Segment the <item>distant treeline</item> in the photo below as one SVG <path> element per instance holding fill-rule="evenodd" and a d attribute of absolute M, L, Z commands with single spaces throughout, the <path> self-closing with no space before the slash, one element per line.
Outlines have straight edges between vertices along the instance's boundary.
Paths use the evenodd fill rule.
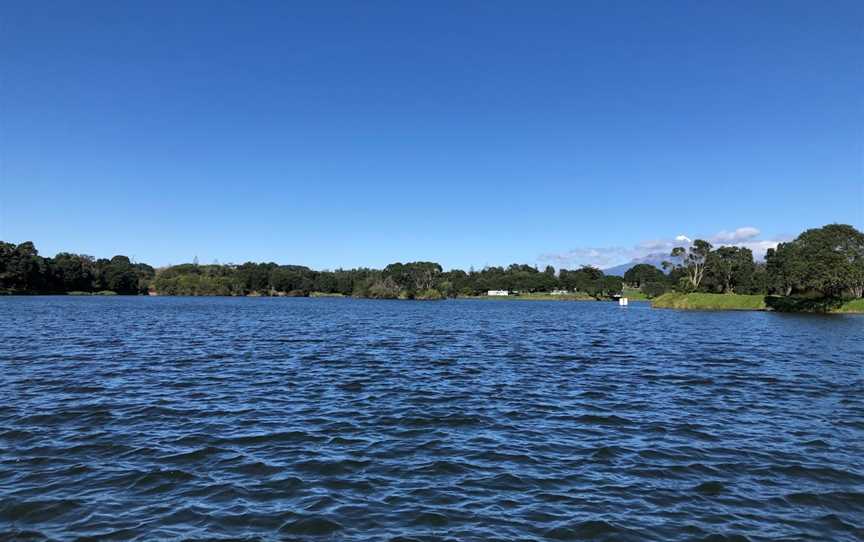
<path fill-rule="evenodd" d="M 540 292 L 562 289 L 585 292 L 598 297 L 609 296 L 622 290 L 622 278 L 605 276 L 601 270 L 591 267 L 557 272 L 549 265 L 543 272 L 529 265 L 514 264 L 507 267 L 488 267 L 479 271 L 443 270 L 441 264 L 429 262 L 393 263 L 382 269 L 363 268 L 329 271 L 316 271 L 304 266 L 248 262 L 240 265 L 226 264 L 203 265 L 195 263 L 177 265 L 155 270 L 149 265 L 132 263 L 124 256 L 97 260 L 90 256 L 62 253 L 53 258 L 40 257 L 32 241 L 17 245 L 0 242 L 0 290 L 9 293 L 92 293 L 108 290 L 121 294 L 143 294 L 151 292 L 161 295 L 277 295 L 304 296 L 317 293 L 376 298 L 435 299 L 460 295 L 477 295 L 493 290 Z"/>
<path fill-rule="evenodd" d="M 359 268 L 316 271 L 304 266 L 261 263 L 199 265 L 195 263 L 177 265 L 157 270 L 146 264 L 134 263 L 124 256 L 96 260 L 91 256 L 63 253 L 51 258 L 40 257 L 32 241 L 18 245 L 0 242 L 0 293 L 53 293 L 114 291 L 119 294 L 200 295 L 275 295 L 304 296 L 316 293 L 387 299 L 439 299 L 447 297 L 483 295 L 491 289 L 527 293 L 566 291 L 604 298 L 619 294 L 625 286 L 638 289 L 651 298 L 667 291 L 788 295 L 819 297 L 862 297 L 864 293 L 864 234 L 850 226 L 835 224 L 805 231 L 795 240 L 768 251 L 765 263 L 756 263 L 749 248 L 723 246 L 716 249 L 706 241 L 696 240 L 690 246 L 674 248 L 664 266 L 665 272 L 649 264 L 637 264 L 622 277 L 608 276 L 597 268 L 586 266 L 576 270 L 555 270 L 551 265 L 542 270 L 528 265 L 514 264 L 507 267 L 488 267 L 478 271 L 444 270 L 440 264 L 432 262 L 393 263 L 382 269 Z"/>
<path fill-rule="evenodd" d="M 110 259 L 96 259 L 91 256 L 67 253 L 59 253 L 53 258 L 40 257 L 33 242 L 26 242 L 16 245 L 0 241 L 0 292 L 11 293 L 48 293 L 91 292 L 109 291 L 123 295 L 146 293 L 156 274 L 154 268 L 145 264 L 133 264 L 128 257 L 119 255 Z"/>

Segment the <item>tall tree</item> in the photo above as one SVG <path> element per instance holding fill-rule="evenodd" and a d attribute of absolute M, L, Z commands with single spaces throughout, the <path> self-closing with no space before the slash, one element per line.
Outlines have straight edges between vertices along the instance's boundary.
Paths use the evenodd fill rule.
<path fill-rule="evenodd" d="M 752 252 L 749 248 L 730 246 L 724 246 L 709 252 L 705 264 L 705 280 L 711 289 L 725 293 L 733 293 L 745 291 L 749 288 L 753 280 L 755 268 Z"/>
<path fill-rule="evenodd" d="M 672 267 L 682 269 L 686 280 L 683 285 L 688 291 L 694 291 L 698 289 L 704 276 L 706 261 L 713 247 L 709 242 L 697 238 L 689 247 L 674 247 L 670 256 L 679 260 L 682 263 L 676 264 L 666 261 L 663 262 L 664 269 Z"/>
<path fill-rule="evenodd" d="M 794 240 L 788 243 L 782 243 L 767 255 L 769 282 L 776 287 L 781 287 L 786 295 L 793 293 L 817 292 L 826 297 L 864 297 L 864 234 L 850 225 L 832 224 L 819 228 L 806 230 Z"/>
<path fill-rule="evenodd" d="M 667 276 L 660 270 L 653 265 L 644 263 L 640 263 L 627 270 L 623 277 L 625 282 L 636 288 L 640 288 L 644 284 L 650 282 L 664 282 Z"/>

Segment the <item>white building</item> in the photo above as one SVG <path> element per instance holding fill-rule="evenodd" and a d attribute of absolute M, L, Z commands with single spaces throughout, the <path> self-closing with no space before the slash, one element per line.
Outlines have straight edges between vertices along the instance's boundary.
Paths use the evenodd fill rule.
<path fill-rule="evenodd" d="M 490 290 L 487 292 L 487 296 L 508 296 L 509 292 L 505 290 Z"/>

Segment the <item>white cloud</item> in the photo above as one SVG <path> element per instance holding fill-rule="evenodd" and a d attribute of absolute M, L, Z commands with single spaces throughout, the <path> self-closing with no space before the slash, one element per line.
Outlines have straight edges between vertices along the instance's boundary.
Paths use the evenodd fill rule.
<path fill-rule="evenodd" d="M 580 247 L 563 252 L 541 254 L 538 258 L 539 262 L 551 263 L 559 268 L 574 268 L 584 265 L 590 265 L 602 268 L 606 268 L 634 261 L 656 259 L 668 256 L 673 247 L 691 244 L 693 239 L 682 234 L 670 239 L 653 239 L 640 242 L 632 247 Z M 761 233 L 760 229 L 750 226 L 745 226 L 730 231 L 724 230 L 710 236 L 695 236 L 707 240 L 716 246 L 737 246 L 751 249 L 757 260 L 764 259 L 765 254 L 769 248 L 775 248 L 780 240 L 757 239 Z"/>
<path fill-rule="evenodd" d="M 561 253 L 551 253 L 541 254 L 538 259 L 542 262 L 552 263 L 556 268 L 567 268 L 578 267 L 584 265 L 591 265 L 602 268 L 613 266 L 633 259 L 634 250 L 621 247 L 598 247 L 594 248 L 577 248 Z"/>
<path fill-rule="evenodd" d="M 746 227 L 742 227 L 730 232 L 724 230 L 718 233 L 710 239 L 711 242 L 723 244 L 741 242 L 755 238 L 762 232 L 757 228 L 748 226 Z"/>

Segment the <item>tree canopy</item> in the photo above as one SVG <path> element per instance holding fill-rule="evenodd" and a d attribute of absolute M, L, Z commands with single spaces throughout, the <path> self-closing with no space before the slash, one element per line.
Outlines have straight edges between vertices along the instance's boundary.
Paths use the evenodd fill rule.
<path fill-rule="evenodd" d="M 115 256 L 110 259 L 95 259 L 91 256 L 67 253 L 59 253 L 53 259 L 40 256 L 33 242 L 26 242 L 16 245 L 10 243 L 0 242 L 0 291 L 36 293 L 94 292 L 106 290 L 121 294 L 133 294 L 146 293 L 150 283 L 155 275 L 155 270 L 149 265 L 131 262 L 127 256 Z"/>
<path fill-rule="evenodd" d="M 639 288 L 643 285 L 650 282 L 657 282 L 662 283 L 666 281 L 666 275 L 659 269 L 653 265 L 644 263 L 640 263 L 627 270 L 623 277 L 624 281 L 634 287 Z"/>
<path fill-rule="evenodd" d="M 767 252 L 766 263 L 755 262 L 750 248 L 734 246 L 713 247 L 709 242 L 697 239 L 689 246 L 676 247 L 671 253 L 672 261 L 664 263 L 668 274 L 646 263 L 635 265 L 621 277 L 609 276 L 595 266 L 556 270 L 550 265 L 541 270 L 526 263 L 486 267 L 480 270 L 445 269 L 432 261 L 395 262 L 381 269 L 360 268 L 317 271 L 301 265 L 281 265 L 274 262 L 200 265 L 196 261 L 157 269 L 119 254 L 107 260 L 85 255 L 62 252 L 51 258 L 41 256 L 32 241 L 15 244 L 0 241 L 0 293 L 48 293 L 112 291 L 119 294 L 202 295 L 275 295 L 304 296 L 316 293 L 378 298 L 435 299 L 446 297 L 482 295 L 491 290 L 529 293 L 568 290 L 604 299 L 621 293 L 625 283 L 652 298 L 674 288 L 683 291 L 819 296 L 824 297 L 864 297 L 864 234 L 849 225 L 833 224 L 805 231 L 793 241 L 782 243 Z"/>
<path fill-rule="evenodd" d="M 832 224 L 820 228 L 806 230 L 793 241 L 779 244 L 776 250 L 769 250 L 766 259 L 770 276 L 769 284 L 783 295 L 798 293 L 805 294 L 814 292 L 826 297 L 864 297 L 864 234 L 851 226 L 839 224 Z"/>

